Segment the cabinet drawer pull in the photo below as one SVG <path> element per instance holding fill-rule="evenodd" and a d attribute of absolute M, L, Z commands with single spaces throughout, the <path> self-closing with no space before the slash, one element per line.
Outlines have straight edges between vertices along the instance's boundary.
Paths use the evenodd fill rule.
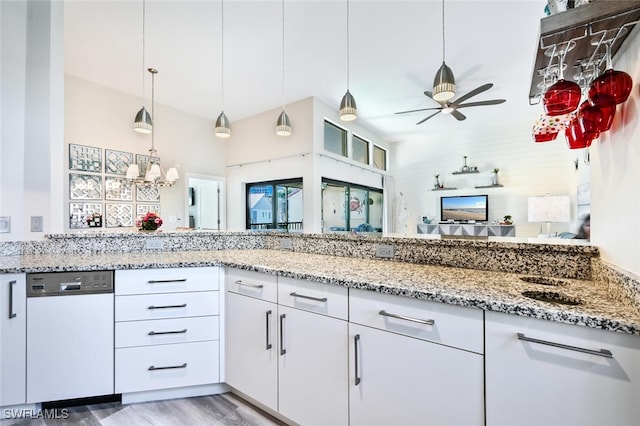
<path fill-rule="evenodd" d="M 184 308 L 188 306 L 186 305 L 188 304 L 184 303 L 180 305 L 171 305 L 153 306 L 155 305 L 148 306 L 149 311 L 150 310 L 159 309 L 180 308 Z"/>
<path fill-rule="evenodd" d="M 280 355 L 282 355 L 286 354 L 286 350 L 284 346 L 284 320 L 286 316 L 285 314 L 281 314 L 280 317 Z"/>
<path fill-rule="evenodd" d="M 264 285 L 260 284 L 255 284 L 247 282 L 245 282 L 241 280 L 236 280 L 236 282 L 235 283 L 239 285 L 253 288 L 260 289 L 264 287 Z"/>
<path fill-rule="evenodd" d="M 358 344 L 360 339 L 360 335 L 358 334 L 354 336 L 354 348 L 355 370 L 355 386 L 359 385 L 361 381 L 359 374 L 358 351 Z"/>
<path fill-rule="evenodd" d="M 291 294 L 290 292 L 290 296 L 316 301 L 321 302 L 327 302 L 328 299 L 326 297 L 320 298 L 298 294 L 296 292 L 292 292 Z"/>
<path fill-rule="evenodd" d="M 148 367 L 148 370 L 151 371 L 161 370 L 174 369 L 180 369 L 185 368 L 187 367 L 187 363 L 184 363 L 180 365 L 170 366 L 156 367 L 152 365 Z"/>
<path fill-rule="evenodd" d="M 273 311 L 269 310 L 267 311 L 266 312 L 266 350 L 271 350 L 272 346 L 270 339 L 270 319 L 272 312 Z"/>
<path fill-rule="evenodd" d="M 183 278 L 181 279 L 160 280 L 149 280 L 148 283 L 150 284 L 169 283 L 185 282 L 188 280 L 185 278 Z"/>
<path fill-rule="evenodd" d="M 17 283 L 17 280 L 13 280 L 9 282 L 9 310 L 8 319 L 12 319 L 17 317 L 17 313 L 13 312 L 13 291 L 14 287 Z"/>
<path fill-rule="evenodd" d="M 379 313 L 380 315 L 395 318 L 404 320 L 418 323 L 428 325 L 434 325 L 435 321 L 432 319 L 424 319 L 414 318 L 396 314 L 389 313 L 382 309 Z"/>
<path fill-rule="evenodd" d="M 150 336 L 159 335 L 178 334 L 183 334 L 187 333 L 187 329 L 181 329 L 183 330 L 169 331 L 164 331 L 160 332 L 152 331 L 148 332 L 149 337 Z"/>
<path fill-rule="evenodd" d="M 527 337 L 522 333 L 517 333 L 518 340 L 521 340 L 564 349 L 575 351 L 608 358 L 613 358 L 613 355 L 611 351 L 605 349 L 595 350 L 578 347 L 559 343 Z"/>

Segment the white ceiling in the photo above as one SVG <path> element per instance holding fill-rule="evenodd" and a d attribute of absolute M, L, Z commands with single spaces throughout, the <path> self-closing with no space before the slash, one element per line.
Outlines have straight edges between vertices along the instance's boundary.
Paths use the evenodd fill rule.
<path fill-rule="evenodd" d="M 442 61 L 442 3 L 438 0 L 405 1 L 350 0 L 350 89 L 357 102 L 360 124 L 392 141 L 416 140 L 434 133 L 496 125 L 499 121 L 520 119 L 540 109 L 529 105 L 528 93 L 540 21 L 546 0 L 446 0 L 445 8 L 446 62 L 455 73 L 459 96 L 485 83 L 492 82 L 496 86 L 472 100 L 505 98 L 508 102 L 495 106 L 475 107 L 461 110 L 468 118 L 462 123 L 443 113 L 416 127 L 426 113 L 395 115 L 396 111 L 438 106 L 422 93 L 431 89 L 433 78 Z M 214 121 L 223 107 L 221 91 L 224 87 L 224 110 L 232 122 L 280 106 L 282 102 L 282 2 L 278 0 L 228 0 L 224 2 L 224 86 L 221 78 L 221 2 L 217 0 L 146 0 L 146 67 L 156 67 L 156 101 Z M 142 0 L 65 0 L 65 73 L 142 97 Z M 347 86 L 346 0 L 285 0 L 285 102 L 292 102 L 311 96 L 337 108 Z M 146 98 L 150 97 L 150 75 L 146 73 Z"/>

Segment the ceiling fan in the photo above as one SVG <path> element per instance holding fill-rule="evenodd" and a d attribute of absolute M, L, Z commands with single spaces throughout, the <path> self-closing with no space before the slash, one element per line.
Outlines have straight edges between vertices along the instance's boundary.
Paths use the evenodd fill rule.
<path fill-rule="evenodd" d="M 457 110 L 461 108 L 477 106 L 494 105 L 500 104 L 506 102 L 506 99 L 498 99 L 463 103 L 464 101 L 485 91 L 493 87 L 493 83 L 487 83 L 467 93 L 456 100 L 451 102 L 447 100 L 439 101 L 433 98 L 432 92 L 428 91 L 423 92 L 425 95 L 441 105 L 437 107 L 426 108 L 397 112 L 394 114 L 403 114 L 424 111 L 437 110 L 434 113 L 415 123 L 418 125 L 440 113 L 451 114 L 459 121 L 465 120 L 466 116 Z"/>

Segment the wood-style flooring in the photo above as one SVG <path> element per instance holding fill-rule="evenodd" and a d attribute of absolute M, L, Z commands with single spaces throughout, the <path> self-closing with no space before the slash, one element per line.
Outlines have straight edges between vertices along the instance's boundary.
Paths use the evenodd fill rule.
<path fill-rule="evenodd" d="M 5 419 L 3 414 L 0 421 L 0 426 L 59 426 L 63 425 L 104 426 L 177 426 L 188 425 L 198 426 L 203 425 L 226 426 L 281 426 L 286 425 L 231 393 L 227 394 L 131 404 L 110 403 L 73 407 L 68 408 L 68 418 L 64 413 L 63 409 L 57 409 L 58 419 L 48 419 L 43 418 L 21 419 Z M 33 413 L 34 418 L 39 413 Z"/>

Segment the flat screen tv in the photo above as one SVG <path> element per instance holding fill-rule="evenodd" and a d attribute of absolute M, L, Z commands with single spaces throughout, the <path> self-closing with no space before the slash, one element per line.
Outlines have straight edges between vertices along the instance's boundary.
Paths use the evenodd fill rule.
<path fill-rule="evenodd" d="M 441 221 L 469 222 L 467 221 L 484 222 L 488 221 L 488 195 L 469 195 L 467 196 L 443 196 L 440 200 L 441 207 L 440 212 Z"/>

